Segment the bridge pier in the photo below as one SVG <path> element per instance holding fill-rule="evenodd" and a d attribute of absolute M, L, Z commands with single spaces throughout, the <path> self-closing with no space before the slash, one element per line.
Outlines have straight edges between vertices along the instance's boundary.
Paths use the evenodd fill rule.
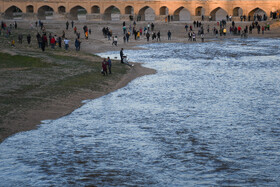
<path fill-rule="evenodd" d="M 122 14 L 124 15 L 120 15 L 120 20 L 123 21 L 130 21 L 130 14 Z"/>
<path fill-rule="evenodd" d="M 22 19 L 31 20 L 37 20 L 37 14 L 33 13 L 25 13 L 22 15 Z"/>
<path fill-rule="evenodd" d="M 54 20 L 65 20 L 66 18 L 66 13 L 60 13 L 54 12 L 52 18 Z"/>
<path fill-rule="evenodd" d="M 195 21 L 202 21 L 202 16 L 192 16 L 192 20 L 195 20 Z M 209 16 L 208 16 L 209 17 Z M 205 17 L 204 18 L 205 18 Z M 204 19 L 205 20 L 205 19 Z"/>
<path fill-rule="evenodd" d="M 165 17 L 166 19 L 167 15 L 159 15 L 155 16 L 155 21 L 160 21 L 165 22 Z"/>
<path fill-rule="evenodd" d="M 103 17 L 99 14 L 93 14 L 95 13 L 91 14 L 87 14 L 86 16 L 86 20 L 94 20 L 98 21 L 102 19 L 100 18 Z"/>

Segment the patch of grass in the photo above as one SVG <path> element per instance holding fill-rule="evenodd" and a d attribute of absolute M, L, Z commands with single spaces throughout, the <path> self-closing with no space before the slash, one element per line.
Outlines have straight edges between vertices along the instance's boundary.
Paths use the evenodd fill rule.
<path fill-rule="evenodd" d="M 14 90 L 10 90 L 9 92 L 5 93 L 6 94 L 16 95 L 14 94 L 19 95 L 27 93 L 27 92 L 37 88 L 41 85 L 23 85 L 18 89 Z"/>
<path fill-rule="evenodd" d="M 63 55 L 51 54 L 48 56 L 51 57 L 55 59 L 56 60 L 71 61 L 79 61 L 80 59 L 76 57 Z"/>
<path fill-rule="evenodd" d="M 93 69 L 90 71 L 84 72 L 70 77 L 66 77 L 63 79 L 55 82 L 51 85 L 44 89 L 51 90 L 53 94 L 60 94 L 78 89 L 82 88 L 96 90 L 100 90 L 103 85 L 108 85 L 107 81 L 108 82 L 112 80 L 119 79 L 119 77 L 125 74 L 128 70 L 128 68 L 122 64 L 118 63 L 113 64 L 112 73 L 113 71 L 112 75 L 107 76 L 103 76 L 101 73 L 101 68 L 99 64 L 95 63 L 87 64 L 90 69 Z"/>
<path fill-rule="evenodd" d="M 89 85 L 91 83 L 96 82 L 100 82 L 102 77 L 98 74 L 98 77 L 96 71 L 90 71 L 92 72 L 87 72 L 77 75 L 70 77 L 61 81 L 57 83 L 59 86 L 66 87 L 85 87 Z"/>
<path fill-rule="evenodd" d="M 0 128 L 0 132 L 3 132 L 7 130 L 4 128 Z"/>
<path fill-rule="evenodd" d="M 0 60 L 1 58 L 0 64 L 0 68 L 23 68 L 27 67 L 34 68 L 40 68 L 51 67 L 52 65 L 52 64 L 44 62 L 41 59 L 27 56 L 17 55 L 13 56 L 5 53 L 0 53 Z"/>
<path fill-rule="evenodd" d="M 1 96 L 0 99 L 0 104 L 1 102 L 0 109 L 0 115 L 3 116 L 7 115 L 9 112 L 15 109 L 17 110 L 18 109 L 22 107 L 27 108 L 32 105 L 32 104 L 37 102 L 41 100 L 37 98 L 31 98 L 19 97 Z"/>

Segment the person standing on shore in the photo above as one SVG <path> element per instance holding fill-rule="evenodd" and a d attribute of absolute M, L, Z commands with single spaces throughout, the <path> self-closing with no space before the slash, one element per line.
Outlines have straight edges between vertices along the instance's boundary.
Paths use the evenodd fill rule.
<path fill-rule="evenodd" d="M 123 48 L 121 48 L 120 55 L 121 59 L 121 63 L 124 63 L 123 60 L 124 57 Z"/>
<path fill-rule="evenodd" d="M 157 36 L 157 41 L 161 41 L 160 36 L 160 31 L 158 31 Z"/>
<path fill-rule="evenodd" d="M 38 47 L 41 48 L 42 42 L 42 38 L 40 34 L 38 33 L 37 32 L 36 39 L 37 37 Z"/>
<path fill-rule="evenodd" d="M 12 39 L 11 44 L 12 47 L 15 47 L 15 41 L 16 40 Z"/>
<path fill-rule="evenodd" d="M 27 41 L 29 45 L 31 41 L 31 35 L 29 33 L 27 36 Z"/>
<path fill-rule="evenodd" d="M 146 35 L 147 41 L 148 43 L 149 41 L 150 35 L 148 31 Z"/>
<path fill-rule="evenodd" d="M 103 76 L 107 75 L 108 74 L 107 69 L 107 63 L 105 58 L 104 57 L 102 64 L 102 72 Z"/>
<path fill-rule="evenodd" d="M 54 37 L 52 37 L 50 42 L 52 50 L 53 49 L 55 49 L 55 47 L 56 41 Z"/>
<path fill-rule="evenodd" d="M 85 34 L 85 39 L 88 40 L 88 31 L 86 31 Z"/>
<path fill-rule="evenodd" d="M 123 38 L 123 42 L 126 43 L 126 35 L 124 35 Z"/>
<path fill-rule="evenodd" d="M 66 30 L 68 30 L 69 24 L 68 20 L 66 23 Z"/>
<path fill-rule="evenodd" d="M 113 73 L 111 71 L 112 63 L 110 57 L 109 58 L 108 56 L 107 61 L 109 72 L 109 74 Z"/>
<path fill-rule="evenodd" d="M 65 39 L 65 31 L 63 29 L 62 35 L 62 39 Z"/>
<path fill-rule="evenodd" d="M 257 30 L 259 35 L 260 33 L 261 27 L 259 26 L 261 25 L 257 25 Z"/>
<path fill-rule="evenodd" d="M 62 42 L 62 39 L 59 35 L 58 40 L 58 45 L 60 49 L 62 45 L 61 46 Z"/>
<path fill-rule="evenodd" d="M 72 27 L 73 29 L 74 23 L 73 19 L 71 22 Z"/>
<path fill-rule="evenodd" d="M 41 44 L 42 53 L 43 52 L 45 51 L 45 47 L 44 36 L 42 36 L 41 39 L 42 43 Z"/>
<path fill-rule="evenodd" d="M 23 36 L 24 35 L 20 34 L 18 36 L 18 40 L 20 44 L 22 44 Z"/>
<path fill-rule="evenodd" d="M 79 39 L 77 38 L 76 37 L 75 43 L 76 51 L 80 51 L 80 45 L 81 43 Z"/>
<path fill-rule="evenodd" d="M 65 50 L 68 50 L 69 46 L 69 41 L 66 37 L 64 40 L 65 48 Z"/>
<path fill-rule="evenodd" d="M 117 46 L 117 40 L 118 42 L 117 37 L 118 36 L 113 37 L 112 47 L 113 45 Z"/>
<path fill-rule="evenodd" d="M 127 32 L 126 35 L 126 42 L 128 43 L 129 42 L 130 32 Z"/>
<path fill-rule="evenodd" d="M 169 30 L 167 34 L 168 36 L 168 40 L 171 40 L 171 31 Z"/>
<path fill-rule="evenodd" d="M 201 42 L 204 42 L 204 34 L 201 34 Z"/>
<path fill-rule="evenodd" d="M 48 47 L 48 43 L 46 34 L 43 34 L 42 38 L 43 40 L 42 41 L 45 45 L 43 46 Z"/>

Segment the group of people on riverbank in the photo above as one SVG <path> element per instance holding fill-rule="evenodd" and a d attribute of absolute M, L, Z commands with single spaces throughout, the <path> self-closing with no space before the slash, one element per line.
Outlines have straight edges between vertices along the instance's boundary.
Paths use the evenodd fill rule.
<path fill-rule="evenodd" d="M 219 21 L 216 25 L 212 24 L 216 22 L 195 21 L 191 24 L 185 24 L 186 35 L 189 41 L 197 41 L 197 37 L 200 37 L 203 42 L 206 35 L 210 36 L 212 31 L 215 37 L 221 36 L 234 35 L 247 36 L 248 34 L 252 34 L 253 30 L 256 29 L 258 34 L 262 33 L 263 34 L 268 30 L 270 30 L 270 26 L 267 22 L 259 24 L 259 21 L 253 21 L 249 24 L 248 22 L 242 22 L 242 26 L 236 24 L 235 21 L 231 21 L 231 24 L 228 23 L 227 19 Z M 77 27 L 73 21 L 65 23 L 66 32 L 63 28 L 62 34 L 54 33 L 47 31 L 46 26 L 41 20 L 37 20 L 35 23 L 34 31 L 36 29 L 38 32 L 32 36 L 32 33 L 25 34 L 18 32 L 17 38 L 18 40 L 18 44 L 22 44 L 25 36 L 28 44 L 31 44 L 32 38 L 36 38 L 38 43 L 38 47 L 45 51 L 45 48 L 50 46 L 51 49 L 62 48 L 63 43 L 65 50 L 69 50 L 69 45 L 71 41 L 70 37 L 65 37 L 70 33 L 66 31 L 72 27 L 74 34 L 74 45 L 76 50 L 79 51 L 81 48 L 81 44 L 80 33 Z M 110 29 L 111 25 L 102 29 L 103 36 L 109 40 L 111 40 L 113 46 L 118 46 L 118 39 L 123 39 L 123 44 L 130 42 L 132 38 L 132 40 L 145 40 L 148 42 L 152 41 L 159 42 L 162 40 L 162 34 L 158 28 L 155 32 L 156 26 L 154 23 L 146 23 L 146 25 L 140 24 L 132 21 L 128 24 L 124 21 L 121 28 L 122 36 L 118 35 L 120 31 L 113 34 L 112 28 Z M 5 31 L 8 38 L 12 34 L 12 30 L 17 28 L 17 22 L 14 23 L 9 26 L 2 20 L 1 25 L 0 35 L 1 31 Z M 91 29 L 84 25 L 81 29 L 82 32 L 84 32 L 85 39 L 87 40 L 91 34 Z M 167 33 L 167 40 L 171 40 L 172 31 L 170 26 Z M 14 40 L 10 43 L 14 46 L 17 44 Z M 256 15 L 256 20 L 257 20 L 258 15 Z M 247 23 L 249 25 L 244 26 Z"/>
<path fill-rule="evenodd" d="M 5 23 L 7 22 L 1 21 L 0 33 L 0 37 L 2 34 L 6 36 L 4 37 L 9 37 L 12 33 L 12 29 L 17 29 L 17 24 L 16 20 L 13 24 L 12 22 L 9 26 Z"/>
<path fill-rule="evenodd" d="M 133 26 L 130 24 L 128 27 L 125 21 L 122 24 L 122 30 L 123 34 L 122 39 L 123 39 L 123 43 L 129 43 L 131 37 L 133 37 L 135 41 L 139 40 L 142 38 L 146 38 L 147 42 L 151 41 L 150 40 L 159 42 L 161 41 L 161 32 L 159 31 L 156 32 L 155 29 L 155 24 L 153 23 L 148 23 L 147 26 L 141 27 L 137 27 L 137 25 L 135 21 L 133 22 Z M 103 36 L 109 40 L 111 40 L 112 35 L 112 30 L 109 29 L 109 27 L 105 27 L 102 29 L 103 35 Z M 113 39 L 112 45 L 113 45 L 117 46 L 117 42 L 118 36 L 114 36 Z M 171 36 L 172 34 L 170 30 L 168 30 L 167 34 L 168 40 L 171 40 Z"/>
<path fill-rule="evenodd" d="M 38 45 L 38 47 L 42 49 L 43 53 L 44 52 L 46 47 L 51 46 L 51 49 L 55 49 L 56 47 L 61 48 L 62 48 L 62 41 L 64 44 L 65 51 L 69 49 L 69 44 L 70 40 L 66 37 L 66 34 L 64 30 L 63 29 L 62 34 L 61 36 L 57 36 L 57 35 L 50 32 L 47 35 L 46 27 L 45 29 L 44 23 L 39 20 L 39 28 L 40 26 L 41 30 L 40 32 L 38 29 L 36 30 L 38 31 L 36 37 Z M 77 51 L 81 50 L 80 49 L 80 40 L 77 38 L 75 42 L 75 46 Z M 66 23 L 66 30 L 68 30 L 69 24 L 68 20 Z M 73 20 L 71 23 L 73 29 L 74 24 Z M 35 24 L 37 26 L 37 20 Z M 41 35 L 40 33 L 41 32 Z"/>
<path fill-rule="evenodd" d="M 135 41 L 140 40 L 143 36 L 146 37 L 146 38 L 149 43 L 151 36 L 152 40 L 161 41 L 160 36 L 160 31 L 156 32 L 154 32 L 155 24 L 153 23 L 148 23 L 144 28 L 140 27 L 138 28 L 135 21 L 133 22 L 133 26 L 130 24 L 128 27 L 127 25 L 125 21 L 122 24 L 122 30 L 123 34 L 122 39 L 123 39 L 123 43 L 129 43 L 131 37 L 133 37 Z M 117 35 L 113 36 L 113 33 L 111 29 L 108 28 L 110 27 L 103 27 L 102 32 L 104 37 L 109 39 L 110 41 L 112 37 L 112 46 L 118 46 L 118 37 Z M 168 34 L 168 38 L 170 41 L 171 37 L 171 33 L 169 30 Z"/>
<path fill-rule="evenodd" d="M 193 21 L 193 25 L 189 25 L 187 24 L 186 23 L 185 28 L 187 35 L 188 41 L 197 41 L 197 36 L 200 36 L 202 43 L 204 39 L 205 34 L 211 35 L 211 31 L 212 29 L 213 34 L 215 37 L 222 36 L 226 37 L 229 33 L 230 36 L 236 35 L 235 36 L 247 37 L 249 35 L 247 34 L 252 34 L 254 29 L 256 29 L 258 34 L 264 34 L 265 32 L 270 30 L 270 25 L 267 21 L 266 23 L 261 25 L 258 21 L 253 21 L 247 25 L 244 26 L 236 25 L 235 21 L 231 21 L 231 22 L 230 26 L 227 26 L 227 21 L 223 20 L 219 22 L 218 21 L 216 27 L 215 25 L 210 29 L 210 25 L 207 25 L 207 32 L 204 31 L 204 26 L 201 22 L 197 21 Z M 195 33 L 195 29 L 193 28 L 197 28 L 197 33 Z"/>
<path fill-rule="evenodd" d="M 7 26 L 6 22 L 2 21 L 1 22 L 0 32 L 0 36 L 2 35 L 9 39 L 12 47 L 15 47 L 17 44 L 22 45 L 25 37 L 28 45 L 31 45 L 32 37 L 36 38 L 38 46 L 42 51 L 45 51 L 46 47 L 51 47 L 51 49 L 55 49 L 57 47 L 62 49 L 62 45 L 64 42 L 64 46 L 65 50 L 69 50 L 69 45 L 70 39 L 67 38 L 64 30 L 62 30 L 62 33 L 59 37 L 57 34 L 53 34 L 52 32 L 47 31 L 44 23 L 40 20 L 34 22 L 35 28 L 31 22 L 30 27 L 31 31 L 32 31 L 37 30 L 37 33 L 33 35 L 30 31 L 27 35 L 20 30 L 18 30 L 18 25 L 16 21 L 15 21 L 8 26 Z M 71 24 L 73 29 L 76 36 L 75 43 L 74 43 L 76 51 L 79 51 L 81 47 L 80 33 L 78 32 L 77 31 L 77 27 L 73 28 L 74 27 L 74 23 L 72 20 Z M 91 29 L 90 29 L 85 25 L 83 28 L 85 36 L 85 39 L 88 39 L 89 35 L 90 33 L 91 35 Z M 69 23 L 67 20 L 66 25 L 66 30 L 70 29 L 69 28 Z M 15 38 L 17 38 L 17 43 L 15 39 Z M 16 32 L 12 32 L 16 30 L 17 30 Z"/>

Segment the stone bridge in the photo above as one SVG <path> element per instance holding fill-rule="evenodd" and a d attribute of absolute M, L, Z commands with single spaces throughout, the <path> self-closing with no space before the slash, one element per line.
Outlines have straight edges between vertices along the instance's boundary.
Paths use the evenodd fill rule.
<path fill-rule="evenodd" d="M 180 0 L 147 0 L 143 1 L 133 0 L 53 0 L 0 0 L 0 12 L 2 19 L 47 19 L 64 20 L 66 19 L 73 20 L 127 20 L 133 17 L 135 21 L 137 19 L 140 21 L 150 21 L 159 20 L 163 21 L 168 18 L 174 21 L 182 21 L 201 20 L 203 16 L 207 20 L 217 21 L 223 19 L 225 19 L 226 15 L 232 16 L 234 20 L 239 18 L 242 14 L 252 18 L 255 15 L 265 15 L 269 17 L 271 12 L 274 12 L 280 9 L 280 0 L 233 0 Z"/>

